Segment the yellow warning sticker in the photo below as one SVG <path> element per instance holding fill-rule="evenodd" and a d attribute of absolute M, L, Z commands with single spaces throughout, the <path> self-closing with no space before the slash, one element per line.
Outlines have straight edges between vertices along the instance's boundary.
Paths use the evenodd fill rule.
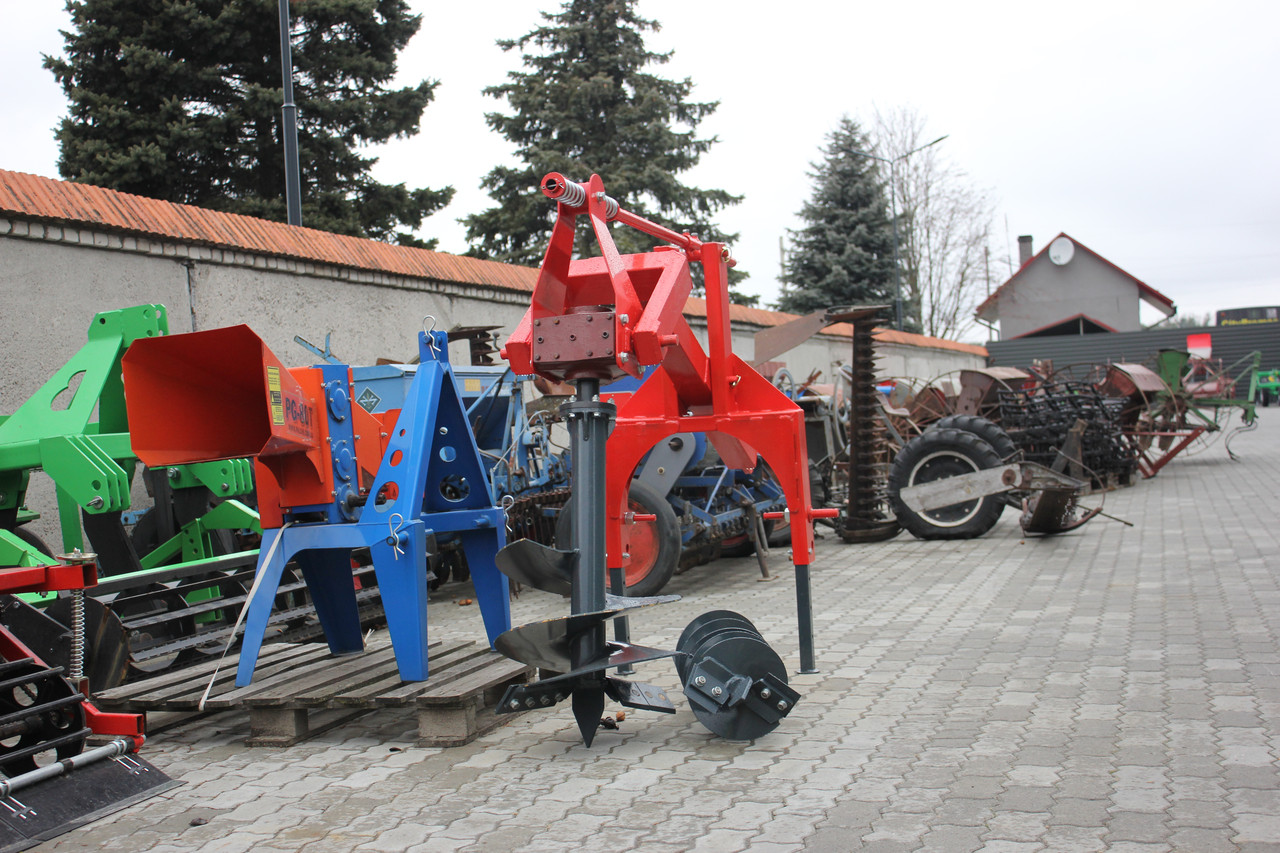
<path fill-rule="evenodd" d="M 482 381 L 477 378 L 464 378 L 464 390 L 468 393 L 479 393 L 482 389 Z"/>
<path fill-rule="evenodd" d="M 271 412 L 271 420 L 273 425 L 284 425 L 284 412 L 280 376 L 280 371 L 279 367 L 267 366 L 268 389 Z"/>

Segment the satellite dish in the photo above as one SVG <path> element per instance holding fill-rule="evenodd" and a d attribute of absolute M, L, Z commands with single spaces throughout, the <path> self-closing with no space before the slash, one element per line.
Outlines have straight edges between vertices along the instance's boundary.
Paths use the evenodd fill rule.
<path fill-rule="evenodd" d="M 1049 258 L 1055 264 L 1061 266 L 1067 264 L 1072 258 L 1074 254 L 1074 244 L 1067 236 L 1060 236 L 1053 241 L 1049 248 Z"/>

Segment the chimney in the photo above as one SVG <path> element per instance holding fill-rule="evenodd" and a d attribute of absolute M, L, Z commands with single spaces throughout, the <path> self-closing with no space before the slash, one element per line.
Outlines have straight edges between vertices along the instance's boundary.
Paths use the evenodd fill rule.
<path fill-rule="evenodd" d="M 1032 241 L 1032 235 L 1023 235 L 1018 238 L 1020 267 L 1025 265 L 1033 256 Z"/>

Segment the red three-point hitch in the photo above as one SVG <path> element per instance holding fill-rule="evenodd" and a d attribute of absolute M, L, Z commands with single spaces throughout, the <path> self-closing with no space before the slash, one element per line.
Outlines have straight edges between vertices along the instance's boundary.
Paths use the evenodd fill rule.
<path fill-rule="evenodd" d="M 605 488 L 607 565 L 613 574 L 622 569 L 627 493 L 633 472 L 648 449 L 679 432 L 705 432 L 727 467 L 753 470 L 763 448 L 791 508 L 804 507 L 804 512 L 789 512 L 797 587 L 801 671 L 812 672 L 814 667 L 809 571 L 814 545 L 813 519 L 833 516 L 834 510 L 812 510 L 803 413 L 800 408 L 732 351 L 727 271 L 733 264 L 727 246 L 671 230 L 627 211 L 606 194 L 599 175 L 582 184 L 551 172 L 540 183 L 544 194 L 557 201 L 557 217 L 529 310 L 502 351 L 516 373 L 533 373 L 558 381 L 583 382 L 597 394 L 598 385 L 626 374 L 638 377 L 646 366 L 656 368 L 635 394 L 603 394 L 602 401 L 617 405 L 616 425 L 608 439 Z M 702 267 L 706 297 L 707 347 L 696 338 L 683 313 L 692 291 L 691 265 Z M 647 253 L 620 255 L 607 227 L 610 222 L 625 224 L 666 243 Z M 597 258 L 572 258 L 577 218 L 586 217 L 601 251 Z"/>

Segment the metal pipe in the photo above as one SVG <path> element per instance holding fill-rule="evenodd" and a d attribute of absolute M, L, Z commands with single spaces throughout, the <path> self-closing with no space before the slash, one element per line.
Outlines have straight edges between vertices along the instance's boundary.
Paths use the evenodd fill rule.
<path fill-rule="evenodd" d="M 8 797 L 18 791 L 50 778 L 54 778 L 106 759 L 118 757 L 135 750 L 137 745 L 134 738 L 118 738 L 103 746 L 92 749 L 9 779 L 0 779 L 0 799 Z"/>

